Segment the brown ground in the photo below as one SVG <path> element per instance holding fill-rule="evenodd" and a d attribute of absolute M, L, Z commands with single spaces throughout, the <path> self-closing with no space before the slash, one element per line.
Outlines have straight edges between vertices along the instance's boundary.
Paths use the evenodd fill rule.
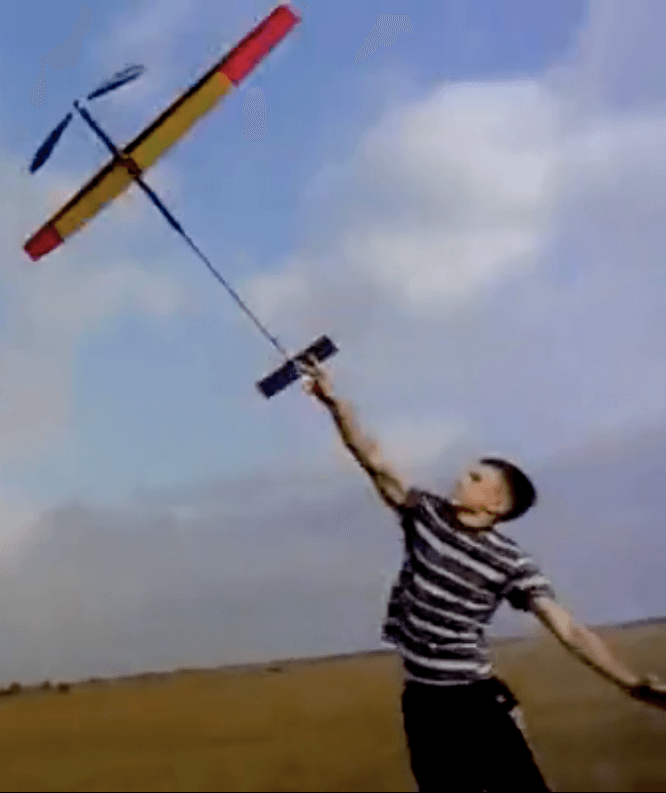
<path fill-rule="evenodd" d="M 400 669 L 397 657 L 386 653 L 312 662 L 287 662 L 280 671 L 252 670 L 184 671 L 161 677 L 77 685 L 68 693 L 31 691 L 0 699 L 0 790 L 143 791 L 413 791 L 399 711 Z M 549 636 L 537 639 L 497 645 L 497 671 L 522 699 L 530 737 L 545 775 L 558 791 L 666 791 L 666 712 L 631 700 L 569 657 Z M 632 668 L 666 676 L 666 624 L 599 631 Z"/>

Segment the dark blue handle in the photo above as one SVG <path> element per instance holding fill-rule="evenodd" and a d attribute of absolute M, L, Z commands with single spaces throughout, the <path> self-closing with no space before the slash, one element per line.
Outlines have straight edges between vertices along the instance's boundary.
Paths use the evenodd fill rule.
<path fill-rule="evenodd" d="M 326 336 L 322 336 L 312 345 L 299 353 L 270 375 L 257 383 L 257 387 L 265 397 L 269 398 L 283 390 L 292 383 L 299 379 L 300 374 L 294 361 L 302 360 L 307 356 L 312 356 L 321 363 L 339 351 L 336 345 Z"/>

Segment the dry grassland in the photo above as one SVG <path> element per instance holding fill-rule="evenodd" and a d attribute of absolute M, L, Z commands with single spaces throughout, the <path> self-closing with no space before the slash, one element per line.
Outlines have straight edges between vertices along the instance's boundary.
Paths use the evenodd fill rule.
<path fill-rule="evenodd" d="M 1 790 L 142 791 L 404 791 L 414 790 L 402 730 L 399 699 L 401 683 L 399 660 L 393 654 L 370 654 L 344 658 L 282 664 L 280 672 L 263 669 L 177 672 L 170 675 L 75 685 L 69 693 L 31 691 L 0 699 Z M 550 637 L 496 645 L 497 670 L 522 700 L 530 737 L 543 771 L 557 791 L 666 791 L 666 712 L 630 700 L 567 655 Z M 599 631 L 632 667 L 666 676 L 666 624 Z"/>

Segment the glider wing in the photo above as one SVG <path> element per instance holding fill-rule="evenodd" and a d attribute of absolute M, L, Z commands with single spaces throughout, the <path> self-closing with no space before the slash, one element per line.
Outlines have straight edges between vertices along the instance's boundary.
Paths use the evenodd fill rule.
<path fill-rule="evenodd" d="M 133 180 L 132 171 L 139 174 L 148 168 L 184 135 L 195 123 L 248 75 L 255 67 L 291 30 L 301 20 L 289 5 L 280 5 L 249 33 L 249 34 L 207 72 L 198 82 L 171 104 L 161 115 L 122 150 L 124 163 L 114 159 L 99 171 L 74 197 L 28 240 L 23 248 L 34 262 L 57 247 L 89 221 L 108 203 L 129 187 Z"/>

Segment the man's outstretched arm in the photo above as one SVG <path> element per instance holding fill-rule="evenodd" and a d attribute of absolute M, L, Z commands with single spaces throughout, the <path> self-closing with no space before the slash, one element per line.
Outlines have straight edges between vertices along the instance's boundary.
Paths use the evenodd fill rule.
<path fill-rule="evenodd" d="M 639 676 L 628 669 L 614 656 L 600 637 L 572 617 L 571 613 L 549 598 L 536 596 L 531 600 L 531 609 L 541 622 L 573 656 L 592 668 L 596 672 L 617 685 L 627 693 L 636 698 L 664 707 L 666 703 L 666 686 L 653 676 Z"/>
<path fill-rule="evenodd" d="M 305 390 L 314 396 L 327 408 L 335 423 L 343 442 L 360 465 L 368 474 L 383 501 L 393 509 L 404 505 L 407 494 L 407 488 L 393 468 L 384 460 L 377 443 L 363 434 L 356 421 L 353 409 L 349 402 L 338 398 L 334 393 L 329 375 L 324 369 L 313 361 L 308 361 L 302 368 L 306 375 Z"/>

